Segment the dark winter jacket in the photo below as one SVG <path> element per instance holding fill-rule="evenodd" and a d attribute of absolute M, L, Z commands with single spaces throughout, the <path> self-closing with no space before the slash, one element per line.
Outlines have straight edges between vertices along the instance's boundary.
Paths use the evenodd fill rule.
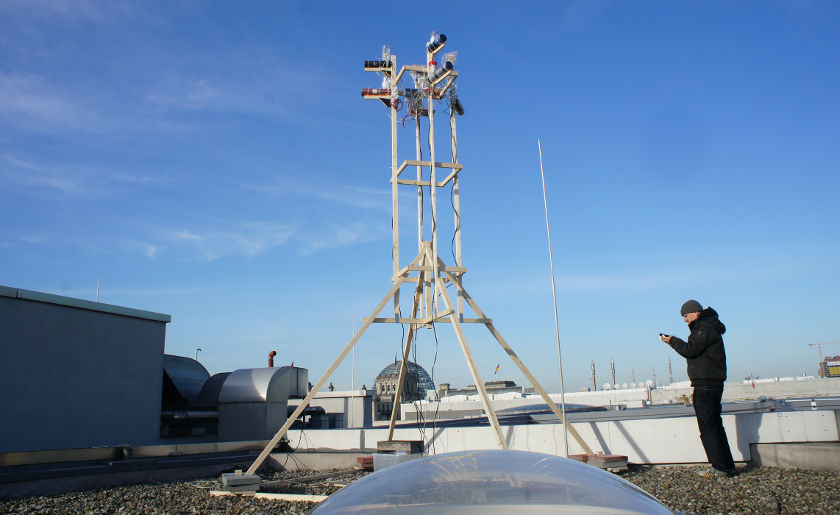
<path fill-rule="evenodd" d="M 722 335 L 726 329 L 723 323 L 719 320 L 717 312 L 710 307 L 703 310 L 695 321 L 689 324 L 690 333 L 687 342 L 675 337 L 671 338 L 670 345 L 675 351 L 687 359 L 687 372 L 693 386 L 704 385 L 720 385 L 726 378 L 726 359 Z"/>

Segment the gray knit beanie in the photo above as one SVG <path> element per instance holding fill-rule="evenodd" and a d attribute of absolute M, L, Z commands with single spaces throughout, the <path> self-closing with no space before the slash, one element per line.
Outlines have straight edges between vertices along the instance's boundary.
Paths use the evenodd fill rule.
<path fill-rule="evenodd" d="M 699 312 L 703 309 L 701 304 L 697 301 L 692 299 L 685 302 L 681 307 L 680 312 L 682 316 L 684 316 L 689 313 Z"/>

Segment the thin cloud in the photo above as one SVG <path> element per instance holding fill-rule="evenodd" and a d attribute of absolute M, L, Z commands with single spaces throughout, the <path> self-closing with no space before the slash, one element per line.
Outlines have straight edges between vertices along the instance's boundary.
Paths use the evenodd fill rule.
<path fill-rule="evenodd" d="M 378 240 L 389 234 L 382 229 L 382 224 L 371 224 L 358 221 L 348 224 L 336 225 L 312 231 L 300 240 L 299 250 L 302 255 L 308 255 L 322 250 L 346 247 Z"/>
<path fill-rule="evenodd" d="M 135 186 L 142 184 L 159 182 L 159 178 L 154 174 L 140 174 L 102 168 L 79 166 L 71 167 L 44 162 L 38 162 L 5 155 L 0 157 L 0 178 L 6 184 L 23 191 L 53 191 L 70 196 L 94 196 L 109 193 L 120 189 L 125 185 Z"/>
<path fill-rule="evenodd" d="M 146 244 L 142 246 L 141 251 L 143 255 L 149 258 L 153 259 L 157 257 L 160 250 L 159 246 L 154 245 Z"/>
<path fill-rule="evenodd" d="M 31 234 L 33 235 L 28 235 L 21 238 L 21 241 L 31 244 L 42 244 L 48 241 L 48 239 L 45 235 L 39 234 Z"/>
<path fill-rule="evenodd" d="M 82 241 L 64 234 L 32 234 L 6 240 L 2 247 L 33 245 L 54 248 L 77 248 L 88 254 L 105 254 L 124 253 L 138 255 L 151 260 L 174 260 L 184 262 L 207 263 L 222 259 L 252 258 L 277 249 L 300 256 L 308 255 L 330 249 L 347 247 L 385 238 L 389 234 L 382 224 L 359 221 L 348 223 L 322 223 L 302 227 L 286 223 L 260 222 L 230 222 L 209 226 L 178 229 L 162 228 L 141 230 L 136 234 L 114 239 L 110 234 L 92 235 Z M 123 227 L 124 232 L 130 229 Z"/>
<path fill-rule="evenodd" d="M 329 204 L 323 211 L 336 211 L 336 206 L 344 206 L 357 210 L 351 215 L 339 216 L 337 221 L 322 221 L 302 227 L 289 243 L 303 256 L 329 249 L 342 248 L 379 240 L 390 235 L 390 229 L 386 223 L 382 223 L 381 214 L 391 213 L 391 192 L 384 188 L 369 188 L 331 183 L 329 188 L 319 188 L 292 182 L 287 182 L 282 184 L 252 185 L 244 184 L 240 185 L 245 189 L 280 198 L 296 197 L 299 203 L 303 199 L 311 199 Z M 378 219 L 371 219 L 372 212 Z"/>
<path fill-rule="evenodd" d="M 716 284 L 740 284 L 802 275 L 809 272 L 799 264 L 784 264 L 780 263 L 761 267 L 735 268 L 731 266 L 721 267 L 707 266 L 705 270 L 696 270 L 690 274 L 677 270 L 668 271 L 624 270 L 614 273 L 572 274 L 557 274 L 556 279 L 558 293 L 595 294 L 638 294 Z M 507 294 L 542 294 L 551 290 L 550 276 L 546 273 L 544 277 L 534 275 L 517 277 L 515 281 L 500 286 L 496 291 L 503 291 Z"/>
<path fill-rule="evenodd" d="M 232 290 L 243 289 L 256 286 L 252 284 L 216 285 L 178 288 L 122 289 L 118 288 L 114 289 L 108 287 L 108 277 L 102 277 L 101 299 L 106 303 L 108 297 L 120 296 L 124 297 L 129 296 L 149 296 L 153 297 L 168 296 L 172 296 L 177 297 L 185 295 L 211 293 L 222 291 L 227 292 Z M 94 295 L 97 291 L 94 289 L 65 289 L 60 291 L 59 295 L 79 296 Z"/>
<path fill-rule="evenodd" d="M 285 244 L 294 233 L 294 228 L 286 224 L 267 222 L 245 222 L 236 224 L 229 224 L 226 228 L 198 229 L 162 230 L 153 242 L 133 242 L 126 245 L 131 249 L 153 259 L 166 256 L 185 261 L 209 262 L 228 257 L 253 257 Z"/>
<path fill-rule="evenodd" d="M 607 7 L 610 3 L 609 0 L 575 0 L 567 5 L 560 30 L 567 31 L 584 30 L 588 29 Z"/>
<path fill-rule="evenodd" d="M 185 73 L 156 75 L 147 85 L 112 81 L 109 91 L 94 90 L 90 84 L 75 82 L 67 78 L 14 74 L 0 74 L 0 124 L 34 132 L 61 133 L 70 129 L 107 137 L 140 131 L 162 131 L 178 132 L 204 130 L 215 126 L 213 120 L 196 120 L 192 115 L 186 120 L 183 114 L 205 113 L 279 119 L 296 124 L 311 125 L 315 122 L 303 115 L 301 106 L 306 104 L 305 99 L 328 96 L 320 85 L 325 77 L 317 73 L 303 73 L 281 69 L 239 69 L 229 67 L 211 76 L 191 76 Z M 297 83 L 294 93 L 282 90 L 282 84 Z"/>
<path fill-rule="evenodd" d="M 130 16 L 134 17 L 143 13 L 134 2 L 101 2 L 94 0 L 3 0 L 0 4 L 0 13 L 22 19 L 58 19 L 77 23 L 98 24 L 113 22 L 115 17 Z"/>
<path fill-rule="evenodd" d="M 660 290 L 680 285 L 695 284 L 710 278 L 698 278 L 694 275 L 690 276 L 684 273 L 669 272 L 659 273 L 639 272 L 640 273 L 604 274 L 567 276 L 559 276 L 557 281 L 559 289 L 570 291 L 591 293 L 595 292 L 600 293 L 610 292 L 619 293 L 635 293 Z"/>
<path fill-rule="evenodd" d="M 201 67 L 199 71 L 180 70 L 159 74 L 147 89 L 141 93 L 140 101 L 163 117 L 175 116 L 183 112 L 197 112 L 231 114 L 263 118 L 278 118 L 303 124 L 312 124 L 308 116 L 302 116 L 301 106 L 307 104 L 307 100 L 322 99 L 329 96 L 328 72 L 287 67 L 277 62 L 276 57 L 247 55 L 242 57 L 233 53 L 215 58 L 212 66 Z M 207 69 L 213 69 L 209 75 Z"/>
<path fill-rule="evenodd" d="M 243 184 L 242 188 L 278 197 L 303 197 L 323 200 L 335 204 L 344 205 L 367 210 L 372 210 L 380 212 L 390 212 L 392 208 L 390 191 L 384 188 L 367 188 L 331 183 L 329 188 L 319 188 L 289 182 L 281 184 L 253 185 Z"/>
<path fill-rule="evenodd" d="M 285 115 L 288 111 L 285 105 L 275 97 L 267 95 L 260 85 L 260 81 L 228 81 L 219 78 L 203 77 L 170 80 L 163 84 L 157 84 L 145 94 L 144 99 L 150 107 L 165 115 L 177 114 L 182 111 L 196 111 L 246 115 L 264 117 L 268 116 L 273 117 Z"/>
<path fill-rule="evenodd" d="M 100 114 L 97 101 L 83 94 L 70 92 L 66 89 L 60 89 L 53 82 L 43 77 L 5 74 L 0 76 L 0 120 L 7 124 L 23 128 L 45 132 L 56 132 L 68 129 L 73 129 L 102 134 L 113 128 L 114 124 Z"/>

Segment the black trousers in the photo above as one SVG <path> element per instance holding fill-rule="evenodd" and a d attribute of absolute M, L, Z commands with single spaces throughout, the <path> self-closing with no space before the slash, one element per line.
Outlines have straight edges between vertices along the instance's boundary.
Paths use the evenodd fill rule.
<path fill-rule="evenodd" d="M 721 402 L 723 391 L 723 384 L 713 386 L 699 385 L 694 387 L 693 398 L 693 403 L 700 433 L 700 437 L 708 459 L 712 466 L 719 470 L 727 471 L 734 468 L 734 464 L 727 438 L 721 419 Z"/>

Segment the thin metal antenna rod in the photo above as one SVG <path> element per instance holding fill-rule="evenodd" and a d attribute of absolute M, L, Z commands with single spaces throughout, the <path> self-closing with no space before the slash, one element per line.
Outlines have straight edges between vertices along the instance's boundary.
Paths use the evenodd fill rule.
<path fill-rule="evenodd" d="M 541 149 L 541 143 L 538 138 L 538 145 L 540 161 L 540 168 L 544 200 L 548 241 L 548 246 L 551 274 L 551 279 L 554 309 L 554 315 L 556 339 L 558 352 L 558 362 L 560 374 L 561 388 L 561 409 L 563 417 L 565 454 L 568 459 L 569 454 L 568 447 L 568 435 L 565 402 L 565 396 L 560 342 L 558 312 L 554 271 L 550 232 L 550 228 L 547 204 L 547 198 L 544 175 L 542 154 Z"/>
<path fill-rule="evenodd" d="M 352 352 L 351 376 L 351 390 L 355 391 L 355 347 L 354 345 Z M 355 336 L 356 331 L 355 324 L 355 315 L 353 318 L 353 329 L 352 336 Z"/>

